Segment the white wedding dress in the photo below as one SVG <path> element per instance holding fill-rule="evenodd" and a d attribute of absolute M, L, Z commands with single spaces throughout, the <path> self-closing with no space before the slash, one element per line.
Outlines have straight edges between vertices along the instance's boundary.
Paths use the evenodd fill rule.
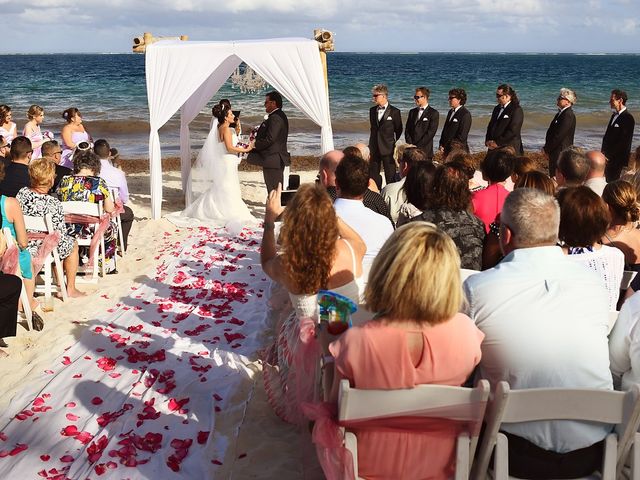
<path fill-rule="evenodd" d="M 192 168 L 189 181 L 191 181 L 193 201 L 181 212 L 166 217 L 174 223 L 183 226 L 193 225 L 193 219 L 218 226 L 225 226 L 230 230 L 238 232 L 245 226 L 257 224 L 258 220 L 253 216 L 242 199 L 237 168 L 240 161 L 237 154 L 228 152 L 224 143 L 219 140 L 218 121 L 214 120 L 211 130 Z M 234 131 L 233 136 L 233 145 L 237 145 L 237 137 Z"/>

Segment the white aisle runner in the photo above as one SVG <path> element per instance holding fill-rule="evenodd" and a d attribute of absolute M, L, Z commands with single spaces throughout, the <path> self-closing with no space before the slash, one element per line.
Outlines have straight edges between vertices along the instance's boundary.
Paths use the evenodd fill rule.
<path fill-rule="evenodd" d="M 129 296 L 91 324 L 82 335 L 42 376 L 14 398 L 0 417 L 0 478 L 33 479 L 208 479 L 222 477 L 237 456 L 235 441 L 253 385 L 251 363 L 262 344 L 267 307 L 268 282 L 259 265 L 259 237 L 255 231 L 245 230 L 239 237 L 228 238 L 222 229 L 197 228 L 184 242 L 175 244 L 162 255 L 160 266 L 149 276 L 141 276 Z M 149 245 L 149 249 L 158 249 L 161 245 Z"/>

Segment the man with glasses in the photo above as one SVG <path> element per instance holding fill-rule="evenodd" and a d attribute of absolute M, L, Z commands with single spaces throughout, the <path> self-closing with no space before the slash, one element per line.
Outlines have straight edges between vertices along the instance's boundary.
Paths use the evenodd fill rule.
<path fill-rule="evenodd" d="M 469 153 L 468 140 L 468 134 L 470 130 L 472 119 L 470 112 L 465 107 L 467 96 L 465 90 L 460 88 L 454 88 L 449 91 L 448 97 L 450 109 L 445 120 L 439 143 L 439 151 L 446 157 L 451 151 L 453 142 L 463 146 L 464 150 Z"/>
<path fill-rule="evenodd" d="M 549 176 L 554 177 L 556 173 L 557 162 L 561 152 L 572 145 L 573 145 L 576 122 L 575 114 L 571 108 L 576 101 L 576 94 L 571 90 L 566 88 L 562 88 L 557 100 L 558 111 L 554 117 L 547 131 L 546 136 L 545 144 L 542 150 L 548 159 L 549 165 Z"/>
<path fill-rule="evenodd" d="M 509 84 L 503 84 L 498 86 L 496 93 L 496 98 L 498 103 L 494 108 L 487 129 L 485 140 L 485 144 L 489 150 L 493 150 L 497 148 L 510 145 L 514 147 L 517 153 L 521 155 L 524 153 L 521 137 L 521 130 L 524 118 L 523 111 L 519 104 L 518 98 L 514 89 Z"/>
<path fill-rule="evenodd" d="M 6 168 L 4 178 L 0 184 L 0 194 L 9 197 L 15 197 L 18 192 L 21 188 L 30 186 L 30 180 L 28 168 L 33 152 L 31 141 L 26 136 L 18 136 L 13 139 L 10 150 L 11 162 Z"/>
<path fill-rule="evenodd" d="M 370 133 L 369 146 L 371 154 L 370 165 L 370 176 L 376 183 L 379 190 L 382 186 L 382 179 L 380 173 L 381 163 L 384 169 L 386 184 L 393 183 L 396 172 L 396 168 L 393 156 L 396 141 L 400 138 L 403 130 L 401 114 L 399 109 L 389 104 L 388 99 L 388 90 L 385 84 L 373 86 L 372 93 L 372 100 L 375 104 L 370 110 Z"/>
<path fill-rule="evenodd" d="M 67 175 L 72 175 L 73 171 L 69 168 L 60 165 L 62 157 L 62 148 L 56 140 L 52 140 L 44 143 L 42 146 L 42 156 L 53 162 L 55 165 L 55 177 L 54 184 L 51 190 L 53 192 L 56 190 L 62 178 Z"/>
<path fill-rule="evenodd" d="M 414 100 L 417 107 L 410 110 L 405 129 L 405 139 L 408 144 L 414 145 L 425 152 L 428 160 L 433 160 L 433 139 L 437 131 L 439 120 L 439 112 L 428 104 L 430 94 L 430 90 L 425 87 L 420 87 L 415 90 Z"/>
<path fill-rule="evenodd" d="M 9 155 L 10 149 L 10 144 L 5 140 L 4 136 L 0 135 L 0 160 L 3 164 L 5 168 L 10 164 L 11 160 Z"/>
<path fill-rule="evenodd" d="M 634 118 L 626 108 L 627 94 L 621 90 L 615 89 L 612 90 L 609 103 L 613 112 L 605 133 L 603 138 L 601 151 L 607 157 L 608 161 L 606 168 L 606 180 L 609 182 L 619 179 L 623 168 L 628 166 L 635 124 Z"/>

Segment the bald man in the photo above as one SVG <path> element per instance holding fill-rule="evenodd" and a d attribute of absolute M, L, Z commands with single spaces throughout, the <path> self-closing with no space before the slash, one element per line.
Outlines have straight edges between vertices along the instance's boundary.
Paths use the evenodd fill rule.
<path fill-rule="evenodd" d="M 333 201 L 338 197 L 336 187 L 336 177 L 335 173 L 338 165 L 344 157 L 343 151 L 333 150 L 324 154 L 321 158 L 319 164 L 319 173 L 318 177 L 321 184 L 326 188 L 327 192 Z M 365 192 L 363 200 L 364 206 L 379 214 L 384 216 L 391 220 L 388 206 L 380 194 L 368 188 Z"/>
<path fill-rule="evenodd" d="M 602 152 L 593 150 L 595 151 L 588 151 L 586 155 L 590 165 L 590 169 L 585 182 L 584 185 L 588 187 L 601 196 L 607 183 L 605 175 L 607 160 L 605 156 Z"/>

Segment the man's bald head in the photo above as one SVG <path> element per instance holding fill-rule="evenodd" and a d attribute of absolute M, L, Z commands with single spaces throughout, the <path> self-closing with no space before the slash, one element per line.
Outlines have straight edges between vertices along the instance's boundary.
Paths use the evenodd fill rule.
<path fill-rule="evenodd" d="M 319 167 L 320 180 L 324 187 L 336 186 L 335 179 L 335 174 L 337 166 L 344 157 L 343 152 L 338 150 L 331 150 L 323 155 L 320 160 Z"/>
<path fill-rule="evenodd" d="M 590 168 L 587 178 L 597 178 L 605 176 L 605 170 L 607 161 L 605 156 L 602 152 L 593 150 L 595 151 L 589 151 L 586 155 L 589 162 Z"/>
<path fill-rule="evenodd" d="M 358 143 L 354 146 L 357 148 L 361 151 L 362 157 L 367 163 L 370 159 L 370 150 L 368 146 L 366 144 L 362 143 Z"/>

